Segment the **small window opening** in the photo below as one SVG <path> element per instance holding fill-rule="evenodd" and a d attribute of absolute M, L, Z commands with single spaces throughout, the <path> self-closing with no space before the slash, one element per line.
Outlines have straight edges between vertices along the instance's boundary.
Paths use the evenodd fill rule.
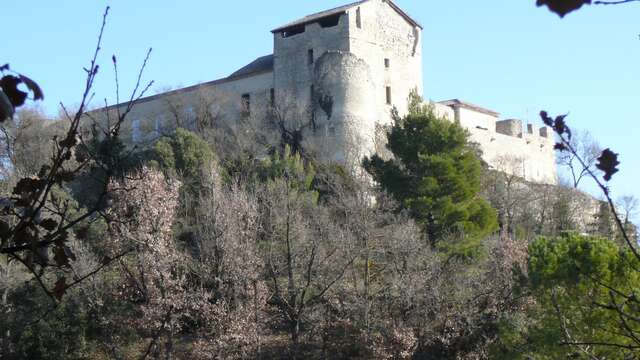
<path fill-rule="evenodd" d="M 389 105 L 391 105 L 392 101 L 392 97 L 391 88 L 392 87 L 388 86 L 386 88 L 386 103 Z"/>
<path fill-rule="evenodd" d="M 250 114 L 250 95 L 248 94 L 244 94 L 242 95 L 241 106 L 241 115 L 244 117 L 248 117 Z"/>
<path fill-rule="evenodd" d="M 132 141 L 136 143 L 141 141 L 142 139 L 142 134 L 140 126 L 140 120 L 138 119 L 134 119 L 131 124 L 132 130 L 132 134 L 131 132 L 132 137 Z"/>
<path fill-rule="evenodd" d="M 330 137 L 335 137 L 336 135 L 336 130 L 334 125 L 330 124 L 329 124 L 327 128 L 327 135 Z"/>
<path fill-rule="evenodd" d="M 283 30 L 282 32 L 282 36 L 283 38 L 287 38 L 295 35 L 300 34 L 305 32 L 305 25 L 303 24 L 304 25 L 299 25 L 290 27 Z"/>
<path fill-rule="evenodd" d="M 310 107 L 311 121 L 313 128 L 314 132 L 316 129 L 316 122 L 315 124 L 316 116 L 315 112 L 316 108 L 315 89 L 314 85 L 310 85 Z"/>
<path fill-rule="evenodd" d="M 307 60 L 308 58 L 308 65 L 312 65 L 314 62 L 314 53 L 313 49 L 309 49 L 307 55 L 308 55 Z"/>
<path fill-rule="evenodd" d="M 272 88 L 270 90 L 270 106 L 273 107 L 275 106 L 275 90 L 276 89 Z"/>
<path fill-rule="evenodd" d="M 186 121 L 185 124 L 189 129 L 194 129 L 196 124 L 197 116 L 195 111 L 193 107 L 189 106 L 185 108 L 184 112 Z"/>
<path fill-rule="evenodd" d="M 385 68 L 388 68 L 386 69 L 390 68 L 390 60 L 389 58 L 385 58 L 384 61 Z"/>
<path fill-rule="evenodd" d="M 159 115 L 155 117 L 154 130 L 157 136 L 161 135 L 163 132 L 163 119 L 162 115 Z"/>
<path fill-rule="evenodd" d="M 358 7 L 356 11 L 356 24 L 357 28 L 361 29 L 362 27 L 361 11 L 359 7 Z"/>
<path fill-rule="evenodd" d="M 322 28 L 326 28 L 338 26 L 341 15 L 342 14 L 337 14 L 335 15 L 330 16 L 320 19 L 318 22 Z"/>

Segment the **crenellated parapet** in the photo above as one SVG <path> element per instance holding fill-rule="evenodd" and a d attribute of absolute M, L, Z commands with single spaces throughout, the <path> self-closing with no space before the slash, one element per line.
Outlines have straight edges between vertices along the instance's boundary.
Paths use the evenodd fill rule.
<path fill-rule="evenodd" d="M 469 103 L 456 99 L 434 103 L 436 113 L 458 123 L 469 131 L 472 140 L 480 145 L 483 160 L 487 163 L 490 168 L 519 176 L 533 182 L 548 184 L 557 184 L 557 175 L 553 133 L 549 127 L 535 128 L 533 124 L 524 124 L 520 119 L 509 119 L 499 120 L 500 113 Z"/>
<path fill-rule="evenodd" d="M 496 132 L 499 133 L 510 136 L 518 137 L 522 137 L 523 133 L 522 132 L 523 127 L 522 125 L 522 121 L 517 119 L 509 119 L 496 122 Z"/>

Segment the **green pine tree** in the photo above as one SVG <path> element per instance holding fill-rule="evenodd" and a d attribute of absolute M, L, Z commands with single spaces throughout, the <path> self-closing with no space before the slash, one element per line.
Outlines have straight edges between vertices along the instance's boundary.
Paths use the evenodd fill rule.
<path fill-rule="evenodd" d="M 413 93 L 409 102 L 409 114 L 403 118 L 394 115 L 394 124 L 389 131 L 387 148 L 393 153 L 393 160 L 384 160 L 378 154 L 364 160 L 364 167 L 383 188 L 398 200 L 403 208 L 408 210 L 415 220 L 420 224 L 430 243 L 448 252 L 465 256 L 473 255 L 478 248 L 479 240 L 497 229 L 497 217 L 495 212 L 485 200 L 479 196 L 481 167 L 476 148 L 469 141 L 469 133 L 458 124 L 436 116 L 431 107 L 423 104 L 418 96 Z"/>
<path fill-rule="evenodd" d="M 533 301 L 529 301 L 523 312 L 511 318 L 504 318 L 500 326 L 500 338 L 493 348 L 491 359 L 637 359 L 640 354 L 637 335 L 640 331 L 639 309 L 635 295 L 640 284 L 639 262 L 630 251 L 607 238 L 584 236 L 573 233 L 565 233 L 558 237 L 552 238 L 541 237 L 529 245 L 526 272 L 516 268 L 516 296 L 529 295 Z"/>

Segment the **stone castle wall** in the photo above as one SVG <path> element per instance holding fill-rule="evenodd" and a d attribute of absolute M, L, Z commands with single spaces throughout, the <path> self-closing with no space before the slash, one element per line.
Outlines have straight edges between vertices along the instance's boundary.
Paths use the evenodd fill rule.
<path fill-rule="evenodd" d="M 458 122 L 470 132 L 471 140 L 480 145 L 482 152 L 482 159 L 493 169 L 519 176 L 529 181 L 545 184 L 558 184 L 553 135 L 549 129 L 544 127 L 535 132 L 532 125 L 528 125 L 525 132 L 520 120 L 508 120 L 498 121 L 498 114 L 484 109 L 476 109 L 464 108 L 457 104 L 447 105 L 440 103 L 433 103 L 436 114 Z"/>
<path fill-rule="evenodd" d="M 376 110 L 375 94 L 376 88 L 369 65 L 365 61 L 349 52 L 335 51 L 327 51 L 318 60 L 315 68 L 314 81 L 316 93 L 314 117 L 319 130 L 314 136 L 319 137 L 325 137 L 333 141 L 327 141 L 325 145 L 333 147 L 333 160 L 349 163 L 359 163 L 363 157 L 369 155 L 375 151 L 375 126 L 379 115 Z"/>
<path fill-rule="evenodd" d="M 250 94 L 253 109 L 267 109 L 270 95 L 270 90 L 273 86 L 273 72 L 264 72 L 249 76 L 232 79 L 224 79 L 154 95 L 139 100 L 133 108 L 122 128 L 124 139 L 133 144 L 143 145 L 155 141 L 158 137 L 172 133 L 176 127 L 182 127 L 194 130 L 196 118 L 206 111 L 214 117 L 216 123 L 233 123 L 242 117 L 242 94 Z M 122 112 L 127 104 L 123 104 L 100 110 L 98 112 L 105 110 L 113 112 L 119 107 Z"/>
<path fill-rule="evenodd" d="M 315 150 L 324 158 L 341 161 L 349 165 L 359 164 L 362 158 L 376 151 L 381 126 L 391 124 L 390 111 L 395 107 L 401 115 L 406 114 L 410 91 L 422 92 L 422 48 L 421 27 L 389 0 L 368 0 L 309 16 L 273 31 L 275 54 L 258 59 L 227 78 L 160 94 L 141 99 L 134 109 L 123 131 L 135 143 L 149 142 L 179 126 L 194 129 L 197 115 L 207 112 L 218 123 L 235 124 L 249 114 L 264 116 L 273 104 L 289 120 L 301 122 L 312 121 L 304 135 L 316 146 Z M 498 120 L 499 114 L 458 100 L 435 103 L 435 110 L 469 130 L 472 140 L 478 143 L 483 151 L 483 158 L 492 168 L 519 175 L 530 181 L 548 184 L 557 184 L 552 135 L 548 128 L 524 131 L 519 120 Z"/>
<path fill-rule="evenodd" d="M 388 124 L 390 120 L 389 113 L 392 107 L 396 107 L 401 115 L 405 115 L 407 111 L 407 101 L 412 90 L 417 90 L 418 94 L 422 94 L 423 89 L 422 76 L 422 29 L 410 23 L 396 12 L 387 1 L 373 0 L 364 3 L 351 11 L 349 17 L 351 23 L 349 35 L 350 51 L 358 57 L 366 60 L 370 68 L 376 90 L 375 95 L 375 103 L 380 115 L 378 121 L 384 124 Z M 386 87 L 390 87 L 390 104 L 387 104 Z M 360 14 L 360 28 L 356 22 L 358 10 Z"/>

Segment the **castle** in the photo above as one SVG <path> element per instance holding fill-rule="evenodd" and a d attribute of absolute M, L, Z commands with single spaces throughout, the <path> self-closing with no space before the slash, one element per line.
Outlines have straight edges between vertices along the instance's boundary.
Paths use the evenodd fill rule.
<path fill-rule="evenodd" d="M 206 114 L 230 122 L 264 113 L 267 108 L 285 109 L 293 114 L 288 116 L 309 119 L 314 125 L 305 130 L 322 156 L 342 162 L 359 161 L 365 156 L 384 148 L 381 127 L 391 123 L 391 111 L 394 106 L 402 116 L 407 113 L 409 95 L 413 90 L 422 95 L 422 26 L 390 0 L 365 0 L 307 16 L 272 30 L 274 42 L 273 54 L 258 58 L 225 78 L 155 95 L 140 99 L 130 116 L 131 122 L 127 126 L 134 143 L 156 138 L 169 126 L 195 126 L 193 122 L 204 105 Z M 492 168 L 522 177 L 534 183 L 557 184 L 553 136 L 549 128 L 534 129 L 530 123 L 524 131 L 522 121 L 513 119 L 501 120 L 496 112 L 457 99 L 432 103 L 436 113 L 460 124 L 470 132 L 472 140 L 481 146 L 483 160 Z M 172 115 L 179 111 L 191 121 L 170 125 Z"/>

